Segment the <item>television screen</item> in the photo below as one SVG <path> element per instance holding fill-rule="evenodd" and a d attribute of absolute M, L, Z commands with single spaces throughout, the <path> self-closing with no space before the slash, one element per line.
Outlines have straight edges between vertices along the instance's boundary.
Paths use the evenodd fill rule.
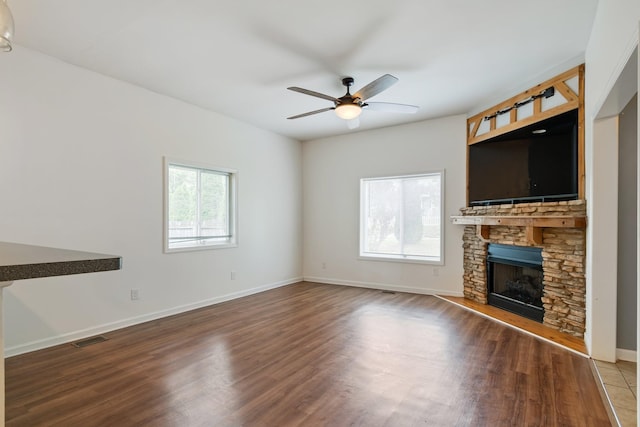
<path fill-rule="evenodd" d="M 578 117 L 577 109 L 470 146 L 468 161 L 469 168 L 468 185 L 470 205 L 531 202 L 538 201 L 569 200 L 578 199 L 577 145 Z"/>

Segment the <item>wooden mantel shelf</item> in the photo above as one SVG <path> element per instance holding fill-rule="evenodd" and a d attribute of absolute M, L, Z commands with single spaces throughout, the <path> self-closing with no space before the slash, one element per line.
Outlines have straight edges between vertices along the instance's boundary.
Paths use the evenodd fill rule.
<path fill-rule="evenodd" d="M 516 226 L 549 227 L 572 228 L 586 228 L 586 217 L 582 216 L 451 216 L 452 223 L 459 225 L 493 225 Z"/>
<path fill-rule="evenodd" d="M 527 239 L 533 245 L 541 245 L 543 240 L 542 232 L 544 228 L 554 227 L 555 228 L 586 228 L 586 216 L 451 216 L 452 223 L 456 225 L 476 225 L 477 233 L 478 237 L 484 240 L 489 240 L 490 226 L 518 226 L 525 227 Z"/>

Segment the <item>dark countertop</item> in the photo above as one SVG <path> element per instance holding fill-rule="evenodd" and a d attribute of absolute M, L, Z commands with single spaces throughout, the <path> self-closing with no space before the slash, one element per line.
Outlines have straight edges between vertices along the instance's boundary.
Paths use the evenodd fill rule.
<path fill-rule="evenodd" d="M 76 274 L 117 270 L 121 269 L 123 259 L 119 256 L 54 248 L 4 242 L 0 242 L 0 282 L 7 282 L 17 280 Z"/>

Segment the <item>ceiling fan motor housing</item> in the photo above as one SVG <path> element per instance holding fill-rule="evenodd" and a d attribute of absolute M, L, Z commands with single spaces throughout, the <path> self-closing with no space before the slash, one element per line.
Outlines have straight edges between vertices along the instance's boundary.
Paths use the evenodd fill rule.
<path fill-rule="evenodd" d="M 342 79 L 342 83 L 347 89 L 347 93 L 343 96 L 338 98 L 339 104 L 337 101 L 335 106 L 349 104 L 360 106 L 362 106 L 362 100 L 358 98 L 351 95 L 349 89 L 354 83 L 354 79 L 351 77 L 345 77 Z"/>

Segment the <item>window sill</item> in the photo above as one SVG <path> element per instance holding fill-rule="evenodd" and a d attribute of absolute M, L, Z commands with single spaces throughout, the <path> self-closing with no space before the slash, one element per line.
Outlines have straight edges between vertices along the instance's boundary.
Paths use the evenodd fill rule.
<path fill-rule="evenodd" d="M 361 255 L 357 257 L 359 261 L 381 261 L 386 262 L 407 263 L 416 264 L 439 265 L 444 265 L 444 259 L 428 259 L 408 257 L 397 256 L 397 257 L 386 256 L 366 255 Z"/>
<path fill-rule="evenodd" d="M 211 244 L 207 245 L 203 245 L 193 246 L 178 248 L 165 248 L 163 253 L 169 254 L 173 253 L 188 252 L 208 250 L 222 249 L 233 248 L 238 246 L 238 244 L 234 242 L 235 243 L 227 243 L 211 245 Z"/>

